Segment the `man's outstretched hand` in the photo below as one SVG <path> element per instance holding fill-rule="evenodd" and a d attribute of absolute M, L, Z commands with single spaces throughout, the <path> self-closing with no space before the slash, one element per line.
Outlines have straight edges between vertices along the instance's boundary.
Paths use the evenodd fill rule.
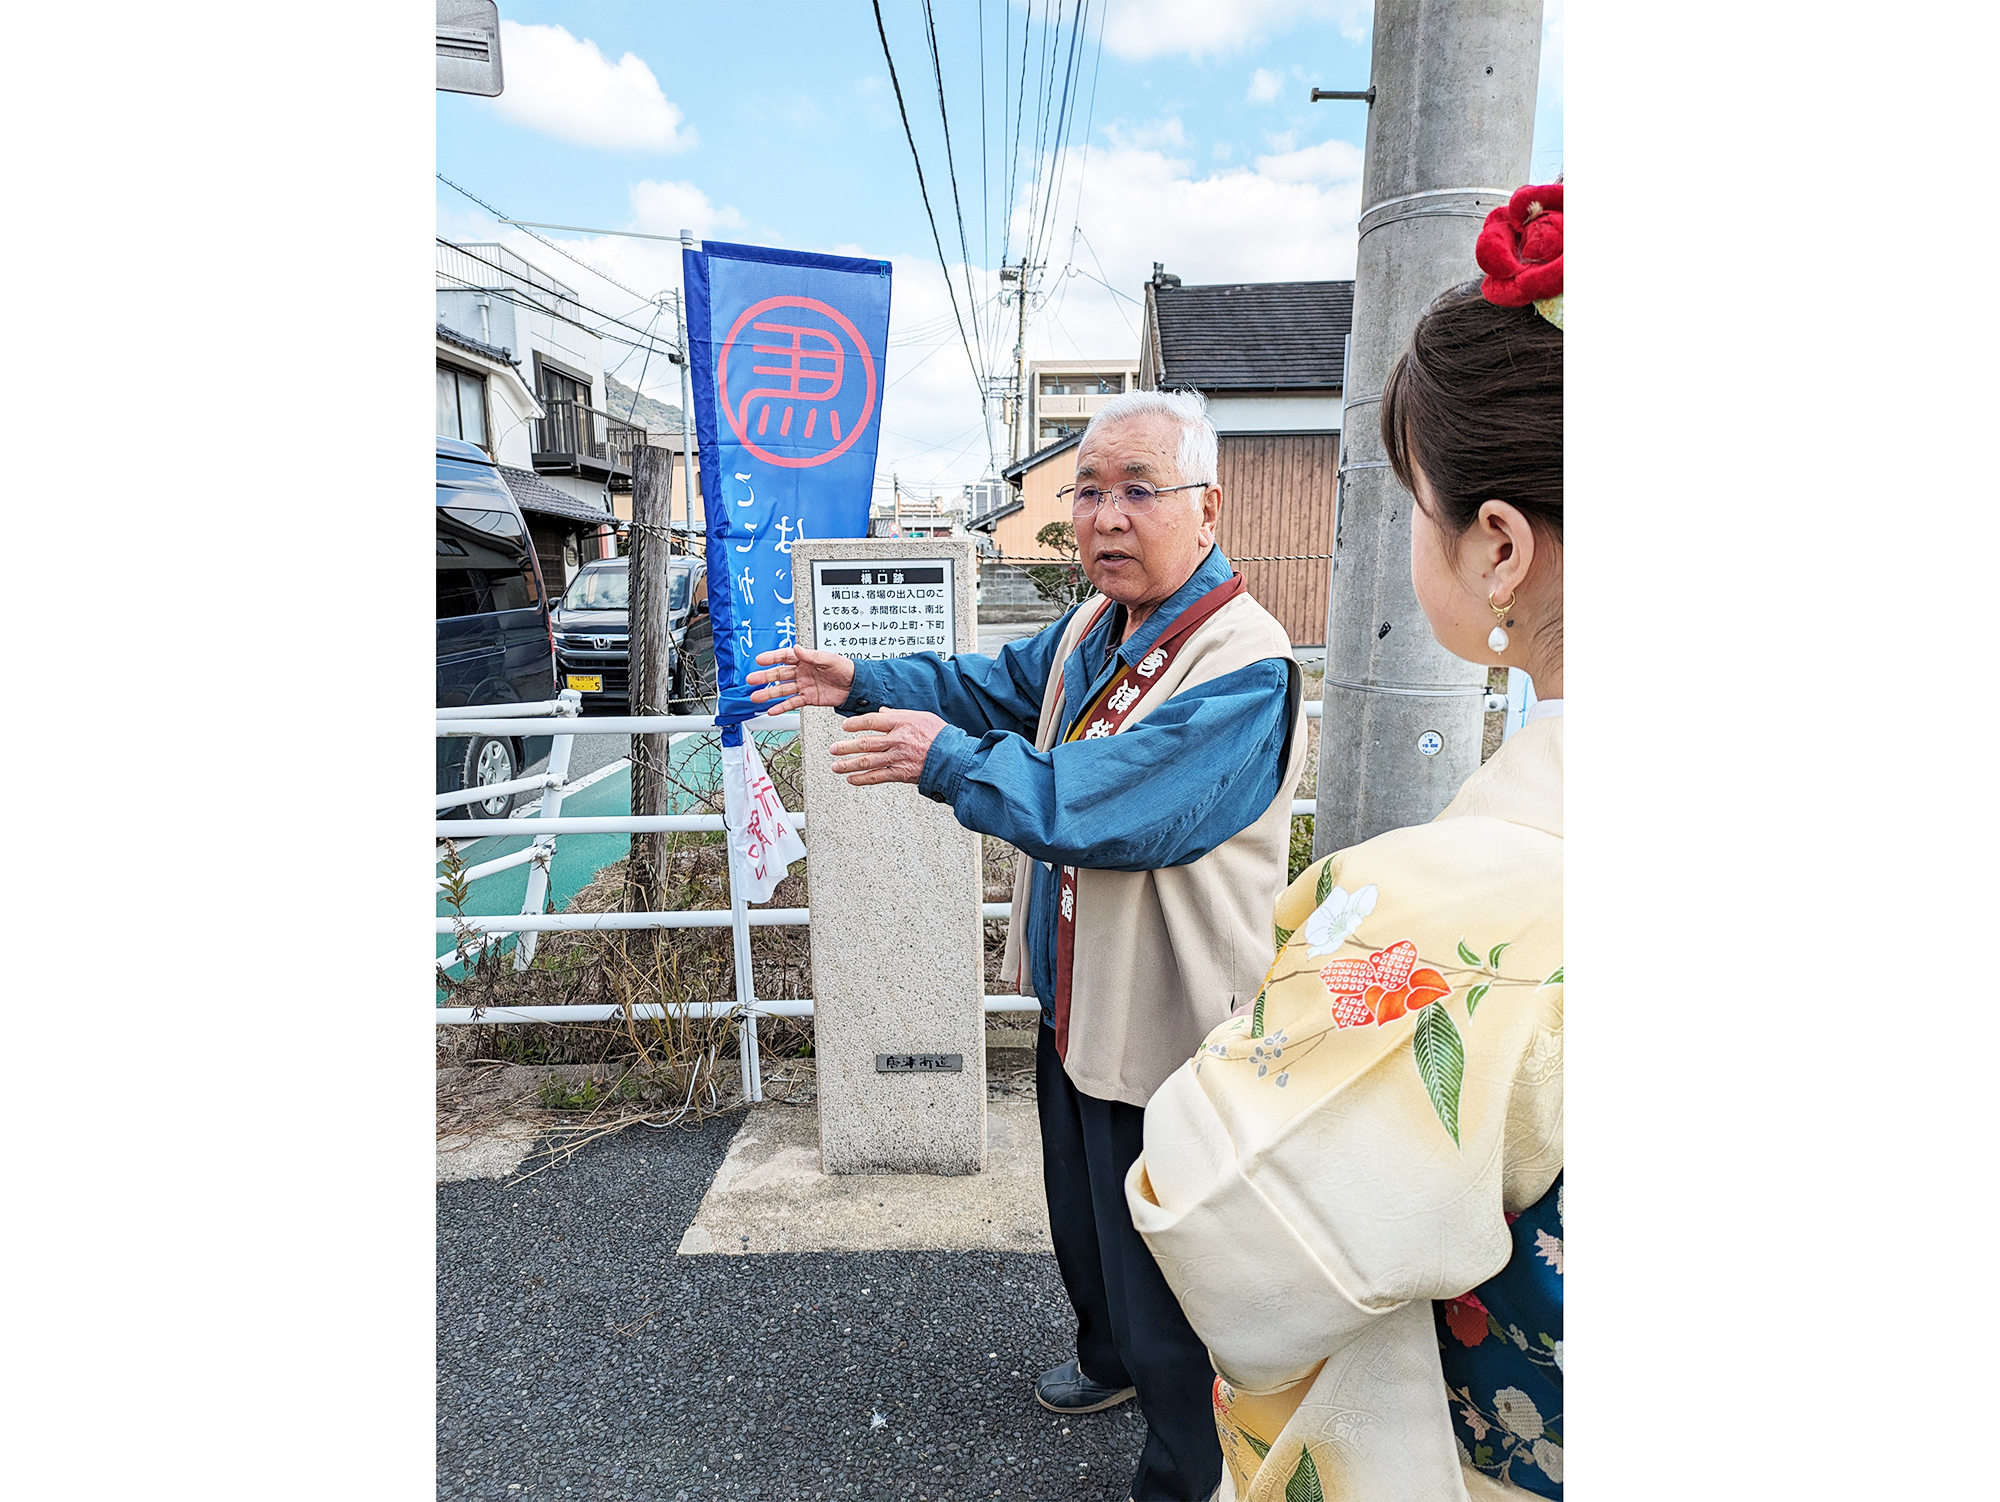
<path fill-rule="evenodd" d="M 918 783 L 933 741 L 947 722 L 928 712 L 886 709 L 844 720 L 841 730 L 849 738 L 833 742 L 829 748 L 833 758 L 832 769 L 857 787 L 890 782 Z"/>
<path fill-rule="evenodd" d="M 764 685 L 750 695 L 752 702 L 767 704 L 766 714 L 784 713 L 805 705 L 836 708 L 846 701 L 854 680 L 854 661 L 833 652 L 787 647 L 758 654 L 756 660 L 762 669 L 746 676 L 749 685 Z"/>

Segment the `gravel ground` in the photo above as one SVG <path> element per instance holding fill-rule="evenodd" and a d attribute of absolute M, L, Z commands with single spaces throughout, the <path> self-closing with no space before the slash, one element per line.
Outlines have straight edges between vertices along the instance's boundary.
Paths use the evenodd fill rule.
<path fill-rule="evenodd" d="M 1034 1404 L 1031 1377 L 1072 1354 L 1075 1325 L 1051 1255 L 896 1252 L 677 1258 L 674 1252 L 741 1118 L 731 1114 L 692 1131 L 631 1129 L 512 1189 L 490 1179 L 438 1187 L 438 1494 L 441 1499 L 591 1498 L 595 1502 L 703 1502 L 720 1497 L 802 1502 L 841 1499 L 1123 1501 L 1145 1430 L 1136 1405 L 1065 1421 Z"/>

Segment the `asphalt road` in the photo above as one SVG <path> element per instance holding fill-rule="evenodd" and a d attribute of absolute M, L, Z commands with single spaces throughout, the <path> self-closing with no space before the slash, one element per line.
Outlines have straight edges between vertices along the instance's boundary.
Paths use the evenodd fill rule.
<path fill-rule="evenodd" d="M 631 739 L 629 735 L 602 735 L 580 734 L 573 739 L 568 774 L 569 780 L 573 781 L 629 755 Z M 530 764 L 526 771 L 528 776 L 546 769 L 546 756 Z"/>
<path fill-rule="evenodd" d="M 707 1502 L 724 1497 L 794 1502 L 988 1499 L 1123 1502 L 1144 1434 L 1136 1401 L 1103 1414 L 1064 1420 L 1034 1404 L 1031 1378 L 1073 1352 L 1074 1321 L 1051 1255 L 915 1252 L 677 1257 L 676 1248 L 741 1117 L 732 1114 L 691 1131 L 631 1129 L 512 1189 L 493 1179 L 438 1186 L 438 1495 L 440 1499 L 590 1498 L 595 1502 Z"/>

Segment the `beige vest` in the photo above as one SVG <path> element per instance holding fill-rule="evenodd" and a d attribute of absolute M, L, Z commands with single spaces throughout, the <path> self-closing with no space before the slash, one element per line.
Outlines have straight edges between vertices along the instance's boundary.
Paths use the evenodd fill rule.
<path fill-rule="evenodd" d="M 1292 799 L 1307 753 L 1298 674 L 1294 669 L 1288 686 L 1291 732 L 1277 796 L 1256 821 L 1195 863 L 1148 872 L 1080 869 L 1066 1072 L 1080 1092 L 1143 1107 L 1160 1084 L 1191 1058 L 1205 1037 L 1237 1006 L 1253 1000 L 1275 953 L 1270 914 L 1286 884 Z M 1246 593 L 1231 600 L 1198 628 L 1124 724 L 1134 726 L 1179 691 L 1273 657 L 1294 661 L 1285 629 Z M 1045 695 L 1035 746 L 1048 751 L 1056 742 L 1062 710 L 1059 673 L 1090 625 L 1098 606 L 1093 602 L 1078 610 L 1065 631 Z M 1032 858 L 1021 854 L 1001 978 L 1018 986 L 1023 978 Z"/>

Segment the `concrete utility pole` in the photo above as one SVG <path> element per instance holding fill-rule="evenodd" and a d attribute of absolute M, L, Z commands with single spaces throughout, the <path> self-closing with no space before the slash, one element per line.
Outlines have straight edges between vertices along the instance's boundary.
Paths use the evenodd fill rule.
<path fill-rule="evenodd" d="M 1435 816 L 1480 763 L 1486 670 L 1453 657 L 1434 640 L 1414 596 L 1409 573 L 1411 498 L 1388 469 L 1379 430 L 1379 400 L 1385 374 L 1406 346 L 1419 314 L 1438 293 L 1478 275 L 1472 248 L 1485 215 L 1528 179 L 1544 7 L 1536 0 L 1377 0 L 1352 335 L 1345 383 L 1335 555 L 1332 565 L 1314 849 L 1317 856 Z"/>
<path fill-rule="evenodd" d="M 1012 282 L 1017 306 L 1017 338 L 1013 353 L 1016 366 L 1013 407 L 1009 429 L 1010 464 L 1034 448 L 1027 430 L 1027 413 L 1029 409 L 1029 396 L 1025 379 L 1025 328 L 1031 294 L 1030 277 L 1041 269 L 1039 265 L 1030 265 L 1024 256 L 1016 268 L 1001 267 L 1002 296 L 1005 297 L 1005 283 Z"/>
<path fill-rule="evenodd" d="M 636 716 L 671 714 L 669 613 L 667 591 L 672 451 L 644 444 L 634 449 L 633 515 L 630 538 L 628 591 L 629 712 Z M 663 734 L 631 736 L 631 806 L 635 817 L 666 814 L 666 773 L 669 737 Z M 629 910 L 658 911 L 662 905 L 666 835 L 634 834 L 626 886 Z"/>

